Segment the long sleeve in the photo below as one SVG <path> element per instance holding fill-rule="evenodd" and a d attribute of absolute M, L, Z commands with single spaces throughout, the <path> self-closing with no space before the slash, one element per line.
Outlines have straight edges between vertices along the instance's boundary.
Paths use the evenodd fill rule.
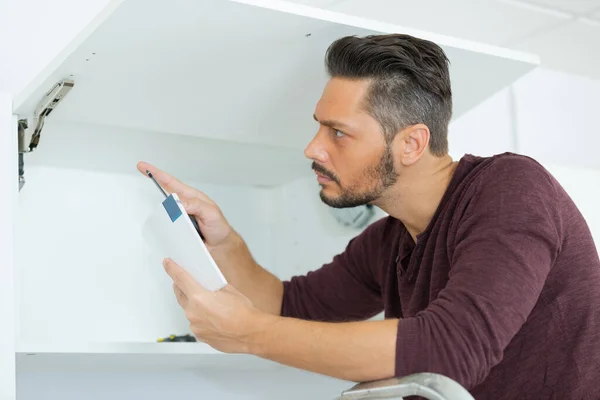
<path fill-rule="evenodd" d="M 379 275 L 375 267 L 379 264 L 373 251 L 381 240 L 382 228 L 385 221 L 381 220 L 372 224 L 356 237 L 351 240 L 343 252 L 335 256 L 331 262 L 303 276 L 295 276 L 290 280 L 284 282 L 284 292 L 282 306 L 282 316 L 299 318 L 309 320 L 334 322 L 343 321 L 355 321 L 369 318 L 380 312 L 383 308 Z"/>
<path fill-rule="evenodd" d="M 457 218 L 454 238 L 449 238 L 450 269 L 447 285 L 426 309 L 412 317 L 399 320 L 396 353 L 396 375 L 403 375 L 425 371 L 440 373 L 454 379 L 467 388 L 473 388 L 487 377 L 491 369 L 501 361 L 506 347 L 523 326 L 537 303 L 546 301 L 540 294 L 559 251 L 562 222 L 557 207 L 557 191 L 552 181 L 543 169 L 521 162 L 503 162 L 494 169 L 501 176 L 492 183 L 481 178 L 471 183 L 472 197 Z"/>

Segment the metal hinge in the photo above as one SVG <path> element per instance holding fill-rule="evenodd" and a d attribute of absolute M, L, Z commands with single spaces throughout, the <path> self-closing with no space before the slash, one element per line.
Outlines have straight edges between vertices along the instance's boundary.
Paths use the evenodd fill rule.
<path fill-rule="evenodd" d="M 19 191 L 25 183 L 24 172 L 24 164 L 23 157 L 24 153 L 28 153 L 34 151 L 38 146 L 45 120 L 48 116 L 58 105 L 70 91 L 74 86 L 74 81 L 70 80 L 63 80 L 56 83 L 43 97 L 36 107 L 33 114 L 31 128 L 27 119 L 19 119 L 18 124 L 18 140 L 19 162 Z"/>

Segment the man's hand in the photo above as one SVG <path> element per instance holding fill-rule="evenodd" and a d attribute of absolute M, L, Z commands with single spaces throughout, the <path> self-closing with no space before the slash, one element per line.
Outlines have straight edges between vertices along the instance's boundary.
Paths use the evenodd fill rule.
<path fill-rule="evenodd" d="M 204 193 L 183 183 L 167 173 L 161 170 L 153 165 L 146 162 L 138 162 L 137 169 L 145 175 L 147 170 L 151 173 L 159 184 L 169 193 L 176 193 L 179 197 L 187 213 L 193 216 L 197 222 L 206 242 L 207 247 L 211 250 L 222 245 L 235 234 L 232 228 L 215 202 Z"/>
<path fill-rule="evenodd" d="M 398 320 L 345 323 L 326 323 L 279 317 L 260 311 L 245 297 L 230 285 L 216 292 L 207 291 L 184 269 L 168 258 L 164 263 L 165 270 L 173 280 L 175 293 L 178 301 L 190 323 L 192 333 L 199 340 L 222 352 L 252 354 L 290 366 L 346 380 L 363 381 L 387 378 L 394 375 L 396 337 Z"/>
<path fill-rule="evenodd" d="M 174 289 L 178 302 L 183 309 L 189 322 L 192 333 L 199 341 L 204 342 L 217 350 L 227 353 L 252 353 L 253 344 L 260 341 L 258 337 L 264 333 L 265 329 L 275 317 L 261 311 L 254 307 L 252 303 L 232 286 L 228 285 L 219 291 L 213 292 L 207 290 L 200 284 L 184 269 L 168 258 L 164 263 L 165 270 L 174 282 Z"/>

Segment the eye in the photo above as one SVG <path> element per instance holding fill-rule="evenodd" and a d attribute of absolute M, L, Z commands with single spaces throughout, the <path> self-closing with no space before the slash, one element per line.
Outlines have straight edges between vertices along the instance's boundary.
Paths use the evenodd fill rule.
<path fill-rule="evenodd" d="M 345 136 L 345 133 L 339 130 L 334 130 L 334 133 L 337 138 L 341 138 L 341 137 Z"/>

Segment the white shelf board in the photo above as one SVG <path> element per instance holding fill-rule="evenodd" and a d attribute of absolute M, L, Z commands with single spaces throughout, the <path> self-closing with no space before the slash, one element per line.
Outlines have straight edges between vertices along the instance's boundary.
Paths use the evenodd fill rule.
<path fill-rule="evenodd" d="M 138 131 L 177 134 L 247 143 L 257 143 L 302 149 L 315 133 L 316 125 L 311 116 L 326 80 L 323 60 L 326 49 L 333 40 L 345 35 L 363 35 L 377 33 L 404 32 L 435 41 L 443 47 L 450 59 L 454 96 L 454 113 L 457 117 L 531 70 L 539 62 L 535 56 L 333 12 L 278 0 L 178 0 L 168 1 L 127 0 L 110 2 L 106 9 L 14 100 L 14 112 L 23 116 L 29 115 L 43 94 L 58 80 L 73 77 L 76 86 L 48 119 L 72 121 Z"/>
<path fill-rule="evenodd" d="M 236 370 L 240 371 L 249 370 L 262 370 L 266 371 L 289 367 L 251 355 L 243 354 L 229 354 L 220 352 L 203 343 L 96 343 L 67 342 L 63 343 L 20 343 L 17 348 L 17 363 L 19 371 L 75 371 L 79 372 L 88 371 L 130 371 L 205 370 Z"/>
<path fill-rule="evenodd" d="M 177 392 L 176 398 L 185 397 L 219 399 L 280 399 L 335 398 L 342 392 L 352 387 L 355 383 L 297 369 L 249 355 L 227 354 L 217 352 L 202 343 L 123 343 L 85 344 L 65 343 L 65 346 L 51 345 L 29 345 L 19 347 L 16 357 L 16 367 L 18 379 L 18 388 L 26 398 L 26 392 L 37 392 L 32 398 L 38 398 L 40 392 L 49 398 L 82 398 L 74 393 L 78 391 L 87 394 L 94 390 L 97 398 L 126 398 L 133 391 L 135 398 L 159 398 L 161 393 L 168 391 L 167 397 Z"/>

